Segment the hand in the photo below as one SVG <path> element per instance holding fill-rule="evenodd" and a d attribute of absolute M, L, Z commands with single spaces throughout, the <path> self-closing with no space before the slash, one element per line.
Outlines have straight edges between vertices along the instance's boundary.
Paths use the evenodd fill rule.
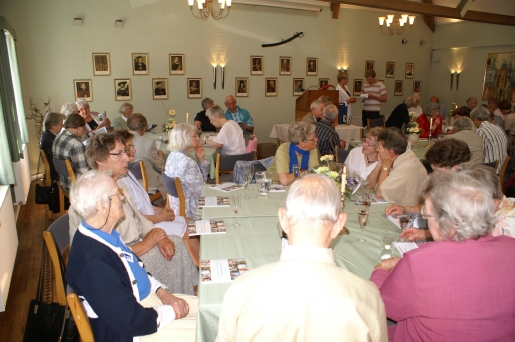
<path fill-rule="evenodd" d="M 153 228 L 153 229 L 149 231 L 145 237 L 144 236 L 143 242 L 150 243 L 154 246 L 160 241 L 165 238 L 167 238 L 167 234 L 166 233 L 163 229 L 159 228 Z"/>
<path fill-rule="evenodd" d="M 439 125 L 441 121 L 439 117 L 437 118 L 433 121 L 433 127 L 430 129 L 434 129 L 433 130 L 437 128 L 438 128 Z"/>
<path fill-rule="evenodd" d="M 412 241 L 425 240 L 431 237 L 430 231 L 428 230 L 423 230 L 415 228 L 408 228 L 401 232 L 400 237 L 404 237 L 407 241 Z"/>
<path fill-rule="evenodd" d="M 205 152 L 203 146 L 199 144 L 196 145 L 194 149 L 195 150 L 195 154 L 198 162 L 202 164 L 204 161 L 204 156 Z"/>
<path fill-rule="evenodd" d="M 383 266 L 390 272 L 394 269 L 397 264 L 401 259 L 400 257 L 393 257 L 388 259 L 387 259 L 380 262 L 378 265 L 382 265 Z"/>
<path fill-rule="evenodd" d="M 111 127 L 111 122 L 109 118 L 105 118 L 105 125 L 108 129 L 109 128 Z"/>
<path fill-rule="evenodd" d="M 240 126 L 243 130 L 248 131 L 249 127 L 249 126 L 244 123 L 240 124 Z"/>
<path fill-rule="evenodd" d="M 160 158 L 164 159 L 164 155 L 163 151 L 159 150 L 158 149 L 157 153 Z"/>
<path fill-rule="evenodd" d="M 447 131 L 446 134 L 446 135 L 450 135 L 455 133 L 458 131 L 454 128 L 452 129 Z"/>
<path fill-rule="evenodd" d="M 189 312 L 189 307 L 186 301 L 180 298 L 173 296 L 171 293 L 164 289 L 158 289 L 157 295 L 161 300 L 163 304 L 172 306 L 174 310 L 176 315 L 176 319 L 184 318 Z"/>
<path fill-rule="evenodd" d="M 167 237 L 166 239 L 162 239 L 159 243 L 158 241 L 158 247 L 160 251 L 164 258 L 168 261 L 170 261 L 175 254 L 175 246 L 173 242 Z"/>
<path fill-rule="evenodd" d="M 396 204 L 394 204 L 387 207 L 386 206 L 385 213 L 387 216 L 392 215 L 400 215 L 405 213 L 405 208 Z"/>
<path fill-rule="evenodd" d="M 350 97 L 347 101 L 348 105 L 349 103 L 353 103 L 357 102 L 357 99 L 354 97 Z"/>
<path fill-rule="evenodd" d="M 161 212 L 159 215 L 163 222 L 164 221 L 173 221 L 175 218 L 175 214 L 173 210 L 168 207 L 170 206 L 166 206 Z"/>
<path fill-rule="evenodd" d="M 344 140 L 340 140 L 340 148 L 344 149 L 346 145 L 346 141 Z"/>
<path fill-rule="evenodd" d="M 388 152 L 383 146 L 379 146 L 379 156 L 382 161 L 383 165 L 388 168 L 391 168 L 393 164 L 394 160 Z"/>

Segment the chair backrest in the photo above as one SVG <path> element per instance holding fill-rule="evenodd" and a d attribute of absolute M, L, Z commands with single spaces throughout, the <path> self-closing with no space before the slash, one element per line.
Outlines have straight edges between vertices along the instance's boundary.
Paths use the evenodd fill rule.
<path fill-rule="evenodd" d="M 220 173 L 233 173 L 234 168 L 236 161 L 242 160 L 247 161 L 257 160 L 256 149 L 254 151 L 242 154 L 236 155 L 227 155 L 217 154 L 215 176 L 216 184 L 220 184 Z"/>
<path fill-rule="evenodd" d="M 185 198 L 180 179 L 177 177 L 170 177 L 163 172 L 162 174 L 163 182 L 165 189 L 170 196 L 179 198 L 180 205 L 179 212 L 179 216 L 186 216 L 186 207 Z M 167 198 L 168 201 L 168 195 Z"/>
<path fill-rule="evenodd" d="M 68 214 L 65 214 L 57 220 L 49 227 L 47 231 L 43 232 L 43 237 L 51 258 L 55 277 L 55 284 L 57 295 L 57 300 L 60 305 L 66 305 L 66 282 L 64 277 L 65 275 L 65 263 L 62 256 L 69 245 L 69 221 Z"/>
<path fill-rule="evenodd" d="M 136 161 L 128 163 L 128 168 L 131 172 L 136 178 L 137 179 L 142 179 L 142 175 L 140 163 L 142 161 Z"/>
<path fill-rule="evenodd" d="M 93 331 L 89 322 L 89 320 L 82 305 L 80 298 L 74 292 L 70 292 L 67 297 L 68 305 L 72 314 L 80 336 L 82 342 L 95 342 Z"/>
<path fill-rule="evenodd" d="M 49 162 L 45 153 L 43 149 L 40 149 L 40 155 L 45 167 L 45 186 L 51 186 L 51 170 Z"/>
<path fill-rule="evenodd" d="M 499 162 L 499 160 L 496 160 L 496 161 L 485 163 L 483 163 L 484 165 L 494 168 L 494 170 L 498 170 L 497 169 Z"/>
<path fill-rule="evenodd" d="M 511 158 L 507 156 L 502 165 L 499 173 L 500 185 L 501 189 L 503 188 L 505 173 L 509 163 L 510 159 Z"/>
<path fill-rule="evenodd" d="M 66 159 L 65 161 L 65 165 L 67 169 L 70 179 L 70 184 L 73 184 L 76 179 L 74 172 L 72 168 L 70 160 Z"/>
<path fill-rule="evenodd" d="M 367 128 L 380 127 L 385 127 L 385 120 L 384 115 L 382 118 L 372 119 L 367 119 Z"/>
<path fill-rule="evenodd" d="M 336 162 L 339 163 L 344 163 L 349 153 L 350 152 L 346 150 L 338 147 L 338 146 L 335 147 L 336 155 Z"/>
<path fill-rule="evenodd" d="M 68 168 L 67 168 L 65 160 L 57 159 L 55 156 L 53 159 L 54 166 L 58 174 L 64 177 L 69 177 Z"/>

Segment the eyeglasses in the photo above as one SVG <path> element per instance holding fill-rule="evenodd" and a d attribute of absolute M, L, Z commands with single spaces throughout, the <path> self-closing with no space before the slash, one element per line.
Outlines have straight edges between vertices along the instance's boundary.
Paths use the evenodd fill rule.
<path fill-rule="evenodd" d="M 127 148 L 118 152 L 114 153 L 109 153 L 109 155 L 116 156 L 116 157 L 120 157 L 124 154 L 128 156 L 130 152 L 131 149 L 134 148 L 134 147 L 130 148 Z"/>
<path fill-rule="evenodd" d="M 427 215 L 426 213 L 426 209 L 425 205 L 421 207 L 421 215 L 424 220 L 426 220 L 430 217 L 434 217 L 434 215 Z"/>
<path fill-rule="evenodd" d="M 108 196 L 109 199 L 112 200 L 112 198 L 116 196 L 121 199 L 125 198 L 124 197 L 124 192 L 122 188 L 118 188 L 118 192 L 116 194 Z"/>
<path fill-rule="evenodd" d="M 363 139 L 362 142 L 363 147 L 365 145 L 373 147 L 377 147 L 377 143 L 370 141 L 365 140 L 367 139 Z"/>

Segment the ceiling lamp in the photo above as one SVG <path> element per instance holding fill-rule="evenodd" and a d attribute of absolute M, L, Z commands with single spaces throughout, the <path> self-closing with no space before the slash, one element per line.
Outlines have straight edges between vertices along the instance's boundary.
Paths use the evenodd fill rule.
<path fill-rule="evenodd" d="M 385 17 L 378 17 L 379 21 L 380 28 L 382 33 L 386 35 L 392 35 L 395 33 L 398 35 L 406 34 L 410 32 L 414 22 L 416 16 L 411 16 L 407 14 L 403 14 L 398 17 L 392 14 L 389 14 Z M 408 30 L 406 28 L 408 21 L 410 26 Z"/>
<path fill-rule="evenodd" d="M 194 17 L 200 19 L 205 20 L 209 18 L 210 16 L 217 20 L 225 18 L 228 16 L 232 0 L 196 0 L 198 9 L 198 12 L 194 11 L 193 7 L 194 7 L 195 0 L 188 0 L 189 5 L 192 13 Z"/>

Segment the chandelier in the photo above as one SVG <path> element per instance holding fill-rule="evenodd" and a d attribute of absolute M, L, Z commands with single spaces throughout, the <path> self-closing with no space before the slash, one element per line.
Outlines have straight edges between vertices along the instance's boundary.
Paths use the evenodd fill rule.
<path fill-rule="evenodd" d="M 391 36 L 395 33 L 398 35 L 406 34 L 410 32 L 414 22 L 416 16 L 411 16 L 407 14 L 403 14 L 398 17 L 392 14 L 390 14 L 385 17 L 378 17 L 381 31 L 383 34 Z M 410 26 L 409 29 L 406 29 L 408 21 Z"/>
<path fill-rule="evenodd" d="M 198 8 L 198 13 L 193 9 L 195 0 L 188 0 L 189 5 L 192 13 L 194 17 L 200 19 L 205 20 L 209 18 L 210 16 L 217 20 L 226 18 L 228 16 L 232 0 L 196 0 Z"/>

